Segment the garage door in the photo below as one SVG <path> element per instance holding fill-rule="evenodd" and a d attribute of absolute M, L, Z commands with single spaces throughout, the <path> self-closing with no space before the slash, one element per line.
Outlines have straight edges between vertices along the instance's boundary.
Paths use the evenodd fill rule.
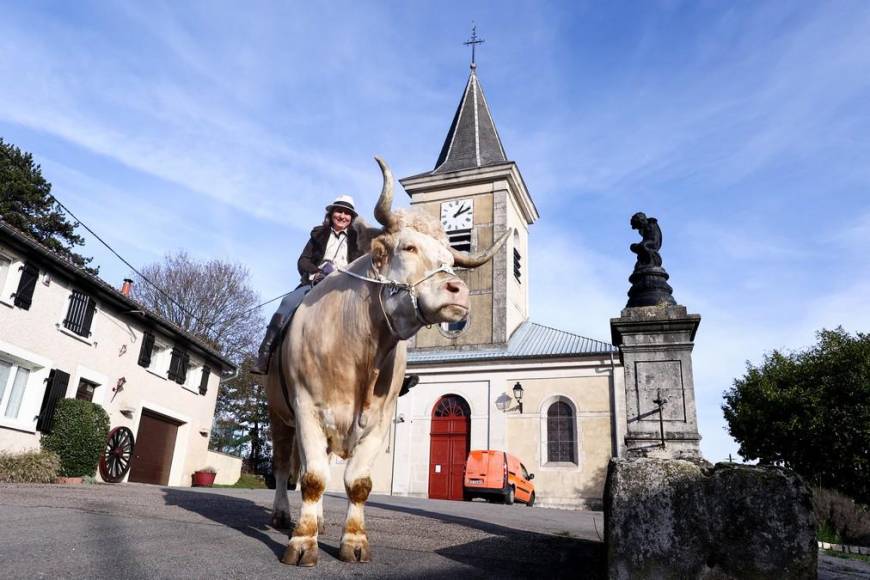
<path fill-rule="evenodd" d="M 179 423 L 159 414 L 143 411 L 140 421 L 129 478 L 129 481 L 162 485 L 168 485 L 170 471 Z"/>

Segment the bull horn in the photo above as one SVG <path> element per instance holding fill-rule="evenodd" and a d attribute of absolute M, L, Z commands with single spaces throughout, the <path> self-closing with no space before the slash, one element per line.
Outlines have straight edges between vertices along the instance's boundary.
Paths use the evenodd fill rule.
<path fill-rule="evenodd" d="M 489 261 L 513 233 L 513 229 L 508 229 L 490 248 L 483 252 L 472 255 L 450 248 L 454 258 L 454 264 L 459 267 L 468 268 L 475 268 Z"/>
<path fill-rule="evenodd" d="M 383 176 L 383 184 L 382 191 L 376 204 L 374 210 L 374 216 L 379 223 L 384 226 L 387 232 L 395 231 L 398 227 L 398 220 L 391 208 L 393 199 L 393 175 L 387 164 L 380 157 L 374 156 L 381 169 Z"/>

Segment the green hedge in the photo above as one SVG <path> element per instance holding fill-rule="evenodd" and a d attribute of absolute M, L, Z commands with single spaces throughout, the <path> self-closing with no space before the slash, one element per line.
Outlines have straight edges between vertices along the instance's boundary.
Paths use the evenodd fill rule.
<path fill-rule="evenodd" d="M 0 453 L 0 483 L 52 483 L 57 476 L 61 466 L 60 460 L 56 452 L 44 451 L 33 451 L 14 454 L 6 453 Z"/>
<path fill-rule="evenodd" d="M 61 460 L 60 476 L 70 477 L 93 476 L 96 472 L 100 454 L 105 447 L 109 428 L 109 417 L 101 407 L 88 401 L 73 399 L 62 399 L 57 403 L 51 432 L 42 436 L 42 448 L 56 452 Z"/>

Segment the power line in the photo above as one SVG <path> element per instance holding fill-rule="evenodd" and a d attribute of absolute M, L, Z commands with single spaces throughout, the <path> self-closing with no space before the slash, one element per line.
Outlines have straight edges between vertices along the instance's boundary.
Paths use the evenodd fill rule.
<path fill-rule="evenodd" d="M 183 306 L 170 295 L 140 272 L 86 224 L 78 218 L 52 194 L 48 194 L 54 201 L 79 224 L 92 235 L 120 260 L 141 278 L 149 284 L 179 308 L 184 313 L 199 322 L 204 324 L 206 323 L 192 314 Z"/>

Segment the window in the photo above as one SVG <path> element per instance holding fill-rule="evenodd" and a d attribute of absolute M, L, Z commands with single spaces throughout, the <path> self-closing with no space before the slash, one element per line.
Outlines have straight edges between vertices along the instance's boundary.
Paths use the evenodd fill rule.
<path fill-rule="evenodd" d="M 95 391 L 99 385 L 85 379 L 80 379 L 75 399 L 90 401 L 92 402 Z"/>
<path fill-rule="evenodd" d="M 469 252 L 471 251 L 471 245 L 472 229 L 462 229 L 460 230 L 455 230 L 446 232 L 450 246 L 458 251 Z"/>
<path fill-rule="evenodd" d="M 439 325 L 443 333 L 449 337 L 452 338 L 460 334 L 467 327 L 468 321 L 467 319 L 461 321 L 455 322 L 444 322 Z"/>
<path fill-rule="evenodd" d="M 30 375 L 30 370 L 8 361 L 0 359 L 0 412 L 4 418 L 18 419 L 20 410 L 28 379 Z"/>
<path fill-rule="evenodd" d="M 11 267 L 11 259 L 4 256 L 0 255 L 0 292 L 4 292 L 7 279 L 8 279 L 9 271 Z M 0 295 L 0 300 L 5 300 L 7 296 L 3 295 Z"/>
<path fill-rule="evenodd" d="M 515 278 L 518 283 L 521 283 L 522 268 L 521 255 L 519 251 L 520 239 L 516 229 L 513 236 L 513 273 Z"/>
<path fill-rule="evenodd" d="M 575 446 L 574 414 L 570 405 L 563 401 L 556 401 L 547 409 L 547 462 L 565 462 L 576 463 Z"/>
<path fill-rule="evenodd" d="M 64 327 L 79 336 L 87 338 L 91 333 L 91 327 L 96 306 L 95 301 L 89 296 L 78 290 L 73 290 L 69 299 L 69 304 L 66 316 L 63 322 Z"/>

